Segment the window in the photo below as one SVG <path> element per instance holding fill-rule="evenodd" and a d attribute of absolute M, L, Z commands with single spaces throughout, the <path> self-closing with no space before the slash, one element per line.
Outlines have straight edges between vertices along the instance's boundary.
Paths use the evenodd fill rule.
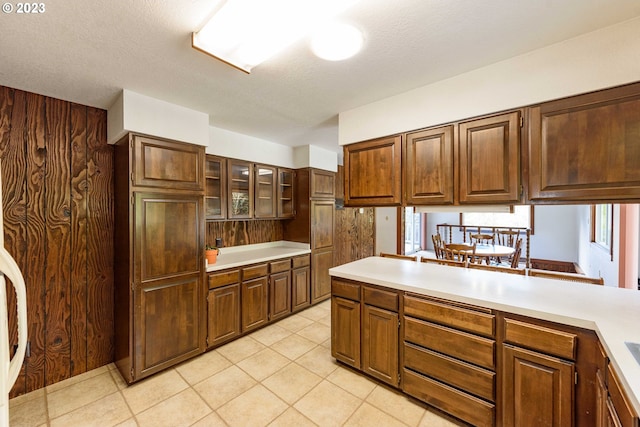
<path fill-rule="evenodd" d="M 613 235 L 613 205 L 610 204 L 591 205 L 591 241 L 609 252 L 613 255 L 612 245 Z"/>
<path fill-rule="evenodd" d="M 461 225 L 468 225 L 472 226 L 477 225 L 489 227 L 495 226 L 504 228 L 513 227 L 529 228 L 533 235 L 533 206 L 512 206 L 512 213 L 504 212 L 485 212 L 461 213 Z"/>
<path fill-rule="evenodd" d="M 405 207 L 405 231 L 404 254 L 411 254 L 420 250 L 421 250 L 422 222 L 422 213 L 415 213 L 413 207 Z"/>

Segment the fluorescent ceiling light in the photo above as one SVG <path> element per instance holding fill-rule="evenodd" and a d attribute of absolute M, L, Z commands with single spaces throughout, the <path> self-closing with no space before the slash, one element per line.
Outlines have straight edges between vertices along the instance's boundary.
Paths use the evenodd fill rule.
<path fill-rule="evenodd" d="M 316 29 L 319 25 L 336 16 L 354 4 L 358 0 L 226 0 L 209 21 L 197 32 L 192 34 L 192 47 L 213 56 L 249 74 L 252 68 L 278 53 L 288 46 Z"/>
<path fill-rule="evenodd" d="M 311 41 L 311 48 L 314 54 L 323 59 L 331 61 L 340 61 L 351 57 L 361 50 L 363 42 L 363 37 L 361 32 L 353 26 L 339 23 L 335 23 L 330 25 L 322 27 L 313 37 Z"/>

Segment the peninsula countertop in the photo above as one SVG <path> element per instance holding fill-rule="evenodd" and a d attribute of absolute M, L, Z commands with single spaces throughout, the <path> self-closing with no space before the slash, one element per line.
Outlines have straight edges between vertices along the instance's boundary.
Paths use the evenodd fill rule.
<path fill-rule="evenodd" d="M 378 257 L 370 257 L 329 269 L 330 276 L 348 279 L 485 307 L 592 330 L 597 334 L 624 386 L 636 412 L 640 414 L 640 365 L 627 347 L 626 342 L 640 343 L 640 291 L 510 274 Z"/>
<path fill-rule="evenodd" d="M 275 242 L 227 247 L 220 248 L 220 253 L 215 264 L 207 265 L 206 271 L 211 272 L 229 268 L 238 267 L 255 263 L 264 262 L 282 258 L 290 257 L 311 253 L 309 244 L 286 241 L 277 241 Z"/>

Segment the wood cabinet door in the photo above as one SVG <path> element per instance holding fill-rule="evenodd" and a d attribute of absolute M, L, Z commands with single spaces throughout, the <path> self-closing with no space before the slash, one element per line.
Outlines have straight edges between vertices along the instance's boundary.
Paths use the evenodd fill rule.
<path fill-rule="evenodd" d="M 285 316 L 291 312 L 291 275 L 290 271 L 270 275 L 269 302 L 269 320 L 272 321 Z"/>
<path fill-rule="evenodd" d="M 529 196 L 530 200 L 596 201 L 636 199 L 640 197 L 640 113 L 640 83 L 549 102 L 530 109 Z"/>
<path fill-rule="evenodd" d="M 310 198 L 315 199 L 335 199 L 335 174 L 334 172 L 317 169 L 311 169 L 309 178 L 310 182 Z"/>
<path fill-rule="evenodd" d="M 175 189 L 200 191 L 204 189 L 205 148 L 201 146 L 179 142 L 146 137 L 138 135 L 131 135 L 134 153 L 133 160 L 133 186 L 155 187 L 166 189 Z"/>
<path fill-rule="evenodd" d="M 346 145 L 344 149 L 344 206 L 397 206 L 401 204 L 402 195 L 401 190 L 402 175 L 401 166 L 401 136 L 393 136 L 369 141 Z"/>
<path fill-rule="evenodd" d="M 333 259 L 334 253 L 332 249 L 323 249 L 312 252 L 312 256 L 311 271 L 312 275 L 311 286 L 311 304 L 314 304 L 329 297 L 331 290 L 331 278 L 328 270 L 333 267 Z"/>
<path fill-rule="evenodd" d="M 454 200 L 453 144 L 453 126 L 446 126 L 407 134 L 405 139 L 403 153 L 405 193 L 405 204 L 453 204 Z"/>
<path fill-rule="evenodd" d="M 228 179 L 227 181 L 228 189 L 227 193 L 228 211 L 228 218 L 233 219 L 245 219 L 252 218 L 254 209 L 254 169 L 252 163 L 232 159 L 228 159 L 227 166 Z"/>
<path fill-rule="evenodd" d="M 268 281 L 267 277 L 261 277 L 256 279 L 250 280 L 242 283 L 241 292 L 241 306 L 242 332 L 254 329 L 267 323 L 268 319 Z"/>
<path fill-rule="evenodd" d="M 311 218 L 311 250 L 333 248 L 334 242 L 335 216 L 335 202 L 332 200 L 315 200 L 310 202 Z"/>
<path fill-rule="evenodd" d="M 483 118 L 466 121 L 459 124 L 459 148 L 458 152 L 459 164 L 459 186 L 458 199 L 460 204 L 518 202 L 520 198 L 520 136 L 521 130 L 520 111 L 514 111 L 509 113 Z"/>
<path fill-rule="evenodd" d="M 240 284 L 230 285 L 209 290 L 208 301 L 208 348 L 213 347 L 232 339 L 240 334 Z"/>
<path fill-rule="evenodd" d="M 573 425 L 574 415 L 574 380 L 575 364 L 564 360 L 505 344 L 503 348 L 503 381 L 502 398 L 503 406 L 503 426 L 533 427 L 544 426 L 561 427 L 568 427 Z"/>
<path fill-rule="evenodd" d="M 277 190 L 277 217 L 282 219 L 293 218 L 295 215 L 295 175 L 293 170 L 281 168 L 278 168 L 278 177 L 277 181 L 278 185 Z"/>
<path fill-rule="evenodd" d="M 276 194 L 277 172 L 277 168 L 271 166 L 257 165 L 255 167 L 255 183 L 254 187 L 255 191 L 255 197 L 254 201 L 255 211 L 254 217 L 263 219 L 266 218 L 276 218 Z"/>
<path fill-rule="evenodd" d="M 338 297 L 332 297 L 331 322 L 331 352 L 333 357 L 342 362 L 359 369 L 361 365 L 360 348 L 361 336 L 360 303 L 358 302 Z"/>
<path fill-rule="evenodd" d="M 398 386 L 399 381 L 398 358 L 399 320 L 398 314 L 393 312 L 368 305 L 364 305 L 362 324 L 362 345 L 361 354 L 363 371 L 385 382 L 394 386 Z"/>
<path fill-rule="evenodd" d="M 310 305 L 310 271 L 309 266 L 292 270 L 292 311 L 297 311 Z"/>
<path fill-rule="evenodd" d="M 207 220 L 217 220 L 226 218 L 227 210 L 226 193 L 227 189 L 226 184 L 227 175 L 226 170 L 226 160 L 219 157 L 207 155 L 205 165 L 205 214 Z"/>

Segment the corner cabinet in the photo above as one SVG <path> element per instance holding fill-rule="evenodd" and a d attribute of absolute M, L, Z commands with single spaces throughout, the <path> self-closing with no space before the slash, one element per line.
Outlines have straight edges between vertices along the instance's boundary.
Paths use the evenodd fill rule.
<path fill-rule="evenodd" d="M 640 84 L 637 83 L 540 104 L 530 109 L 529 199 L 533 201 L 582 201 L 586 202 L 636 200 L 640 198 Z"/>
<path fill-rule="evenodd" d="M 393 136 L 344 146 L 344 174 L 345 184 L 344 205 L 349 207 L 390 206 L 400 206 L 402 199 L 401 185 L 402 177 L 401 162 L 402 140 L 400 136 Z"/>
<path fill-rule="evenodd" d="M 204 244 L 204 147 L 132 134 L 117 143 L 115 149 L 115 253 L 115 363 L 127 383 L 134 382 L 203 352 L 205 348 L 205 301 L 203 248 Z M 130 164 L 133 170 L 127 170 Z"/>

